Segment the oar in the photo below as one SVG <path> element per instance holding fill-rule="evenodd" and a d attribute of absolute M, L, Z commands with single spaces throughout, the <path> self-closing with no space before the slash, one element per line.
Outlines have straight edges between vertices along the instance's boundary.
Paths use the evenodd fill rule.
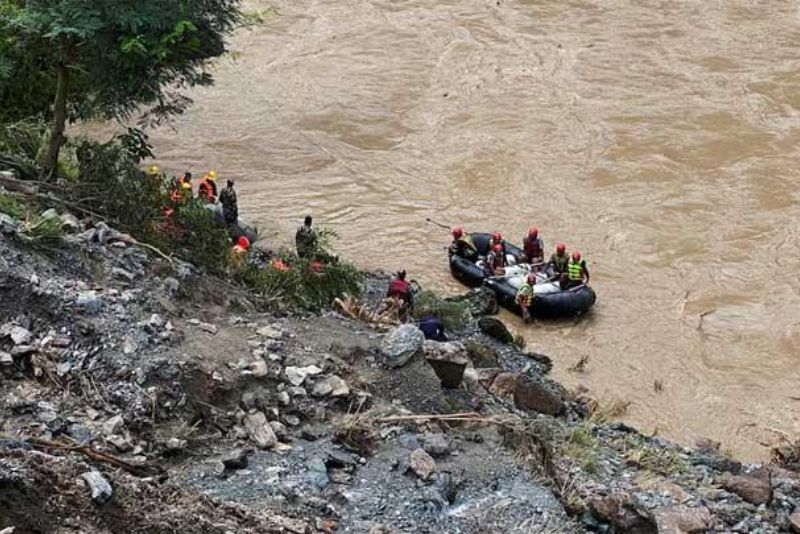
<path fill-rule="evenodd" d="M 433 220 L 430 218 L 426 218 L 426 222 L 434 225 L 440 228 L 450 230 L 450 226 L 443 224 Z"/>

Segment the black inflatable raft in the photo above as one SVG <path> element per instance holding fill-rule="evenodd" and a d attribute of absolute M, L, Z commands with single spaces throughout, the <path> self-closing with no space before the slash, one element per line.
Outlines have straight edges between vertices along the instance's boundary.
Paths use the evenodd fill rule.
<path fill-rule="evenodd" d="M 495 292 L 500 304 L 519 314 L 520 310 L 515 301 L 517 287 L 514 283 L 524 276 L 525 258 L 523 250 L 513 244 L 503 241 L 507 258 L 512 257 L 519 267 L 510 267 L 509 271 L 517 274 L 506 277 L 487 277 L 481 265 L 455 255 L 450 257 L 450 268 L 454 277 L 469 287 L 478 287 L 484 284 Z M 539 280 L 534 287 L 535 297 L 529 311 L 533 315 L 539 317 L 562 317 L 582 314 L 589 310 L 596 301 L 596 294 L 587 284 L 566 290 L 561 290 L 556 282 L 546 282 L 551 273 L 544 272 L 538 275 Z M 485 233 L 472 233 L 470 235 L 480 255 L 484 256 L 488 253 L 491 234 Z"/>
<path fill-rule="evenodd" d="M 234 240 L 239 238 L 241 236 L 246 236 L 251 243 L 255 243 L 258 238 L 258 231 L 254 226 L 240 218 L 239 218 L 236 225 L 232 228 L 232 232 Z M 221 203 L 215 204 L 207 204 L 204 206 L 213 211 L 215 221 L 219 224 L 225 226 L 225 221 Z"/>

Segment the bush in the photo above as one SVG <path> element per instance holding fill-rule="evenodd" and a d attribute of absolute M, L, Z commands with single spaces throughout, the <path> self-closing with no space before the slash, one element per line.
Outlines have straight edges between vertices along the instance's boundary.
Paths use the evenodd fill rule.
<path fill-rule="evenodd" d="M 16 219 L 19 219 L 23 217 L 25 213 L 25 207 L 15 198 L 8 195 L 0 194 L 0 212 L 4 213 Z"/>
<path fill-rule="evenodd" d="M 38 161 L 41 155 L 46 148 L 48 137 L 48 126 L 42 121 L 29 120 L 7 124 L 0 123 L 0 170 L 13 170 L 19 178 L 31 180 L 38 177 L 40 169 Z"/>
<path fill-rule="evenodd" d="M 289 269 L 283 270 L 270 266 L 261 268 L 251 265 L 247 265 L 235 271 L 234 275 L 238 280 L 256 291 L 269 300 L 287 306 L 301 308 L 310 311 L 319 311 L 330 308 L 335 299 L 348 295 L 356 297 L 361 296 L 363 275 L 356 267 L 341 261 L 324 265 L 320 272 L 314 271 L 310 262 L 286 255 L 280 259 Z"/>
<path fill-rule="evenodd" d="M 174 222 L 179 230 L 173 243 L 166 246 L 185 260 L 199 266 L 207 268 L 213 271 L 222 271 L 227 263 L 229 255 L 230 241 L 227 229 L 219 225 L 214 219 L 213 212 L 197 201 L 193 201 L 178 209 L 174 217 Z"/>
<path fill-rule="evenodd" d="M 428 316 L 432 316 L 436 317 L 444 324 L 445 328 L 452 330 L 461 330 L 467 325 L 471 317 L 470 308 L 468 303 L 461 301 L 451 301 L 443 300 L 438 297 L 431 291 L 422 291 L 415 297 L 413 314 L 415 319 L 419 319 Z"/>

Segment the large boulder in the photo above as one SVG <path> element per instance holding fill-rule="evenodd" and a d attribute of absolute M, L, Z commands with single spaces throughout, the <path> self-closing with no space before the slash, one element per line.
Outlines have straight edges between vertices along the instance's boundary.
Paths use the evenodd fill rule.
<path fill-rule="evenodd" d="M 386 365 L 391 368 L 400 367 L 404 365 L 416 354 L 422 350 L 425 339 L 423 333 L 413 324 L 405 324 L 396 328 L 384 337 L 382 344 L 381 349 L 385 357 Z"/>
<path fill-rule="evenodd" d="M 620 492 L 605 496 L 590 499 L 589 504 L 591 511 L 602 520 L 612 525 L 617 532 L 636 533 L 654 533 L 658 532 L 655 522 L 651 515 L 637 507 L 629 494 Z"/>
<path fill-rule="evenodd" d="M 498 359 L 496 351 L 491 347 L 472 339 L 468 339 L 464 344 L 468 356 L 475 368 L 495 368 L 499 367 Z"/>
<path fill-rule="evenodd" d="M 510 344 L 514 342 L 514 338 L 502 321 L 493 317 L 484 316 L 479 319 L 478 325 L 481 331 L 487 335 L 503 343 Z"/>
<path fill-rule="evenodd" d="M 558 415 L 563 409 L 564 405 L 560 395 L 544 382 L 530 377 L 526 375 L 522 375 L 517 378 L 513 395 L 515 406 L 519 409 L 538 412 L 549 415 Z"/>
<path fill-rule="evenodd" d="M 762 470 L 754 472 L 750 475 L 729 475 L 722 479 L 722 486 L 728 491 L 737 495 L 746 501 L 757 506 L 763 504 L 768 503 L 772 497 L 772 488 L 770 482 L 768 471 Z"/>
<path fill-rule="evenodd" d="M 468 362 L 464 345 L 459 342 L 440 342 L 425 340 L 423 346 L 424 353 L 427 361 L 431 365 L 444 388 L 453 389 L 459 387 Z"/>
<path fill-rule="evenodd" d="M 492 290 L 487 287 L 480 287 L 470 291 L 463 295 L 446 299 L 446 301 L 462 303 L 467 305 L 470 312 L 473 316 L 493 315 L 497 313 L 499 309 L 496 294 Z"/>
<path fill-rule="evenodd" d="M 657 528 L 659 533 L 686 533 L 690 534 L 708 532 L 714 525 L 714 521 L 709 509 L 704 506 L 694 508 L 686 506 L 677 506 L 673 507 L 663 507 L 652 510 L 652 514 L 655 520 Z"/>
<path fill-rule="evenodd" d="M 244 427 L 248 436 L 259 448 L 266 449 L 270 448 L 277 444 L 278 439 L 268 422 L 265 416 L 262 412 L 256 412 L 245 415 L 243 422 Z"/>

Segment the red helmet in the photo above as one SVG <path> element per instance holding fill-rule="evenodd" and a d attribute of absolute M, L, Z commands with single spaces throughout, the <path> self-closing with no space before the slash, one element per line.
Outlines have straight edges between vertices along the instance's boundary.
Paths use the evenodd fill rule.
<path fill-rule="evenodd" d="M 452 230 L 452 234 L 455 239 L 460 239 L 463 235 L 463 229 L 460 227 L 454 227 Z"/>
<path fill-rule="evenodd" d="M 530 273 L 527 277 L 527 282 L 530 284 L 534 284 L 536 281 L 536 276 L 534 273 Z"/>
<path fill-rule="evenodd" d="M 249 249 L 251 244 L 249 240 L 246 236 L 241 236 L 238 238 L 237 245 L 245 250 Z"/>
<path fill-rule="evenodd" d="M 534 227 L 531 227 L 528 232 L 528 237 L 532 239 L 536 239 L 538 236 L 538 228 Z"/>
<path fill-rule="evenodd" d="M 566 245 L 562 243 L 559 243 L 556 248 L 556 250 L 559 255 L 563 255 L 566 250 Z"/>
<path fill-rule="evenodd" d="M 495 243 L 499 243 L 502 242 L 502 236 L 499 232 L 495 232 L 494 234 L 493 232 L 492 238 Z"/>
<path fill-rule="evenodd" d="M 494 245 L 493 250 L 498 253 L 502 252 L 503 248 L 501 244 L 498 243 Z"/>
<path fill-rule="evenodd" d="M 581 260 L 581 253 L 577 251 L 576 251 L 572 253 L 572 257 L 573 261 L 577 262 Z"/>

